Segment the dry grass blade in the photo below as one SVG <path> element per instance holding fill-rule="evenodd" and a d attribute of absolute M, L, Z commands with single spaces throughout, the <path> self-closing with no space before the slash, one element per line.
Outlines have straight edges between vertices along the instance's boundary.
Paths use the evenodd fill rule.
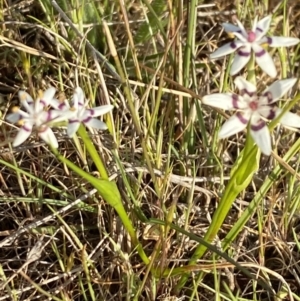
<path fill-rule="evenodd" d="M 67 300 L 178 301 L 215 300 L 262 301 L 271 299 L 299 301 L 300 292 L 300 187 L 299 183 L 300 149 L 299 133 L 279 126 L 272 130 L 272 156 L 261 156 L 259 167 L 248 186 L 237 195 L 212 244 L 215 248 L 208 249 L 192 266 L 188 264 L 201 239 L 207 234 L 233 174 L 233 168 L 245 145 L 246 130 L 223 140 L 218 139 L 220 128 L 232 113 L 202 105 L 203 95 L 236 91 L 229 70 L 230 56 L 211 61 L 209 53 L 234 39 L 222 29 L 221 23 L 235 23 L 237 16 L 247 29 L 256 15 L 260 19 L 269 14 L 273 14 L 269 33 L 275 36 L 300 37 L 299 1 L 225 1 L 176 1 L 152 0 L 130 1 L 22 0 L 0 2 L 0 112 L 1 116 L 0 143 L 0 300 Z M 88 109 L 111 103 L 114 110 L 101 119 L 108 127 L 107 131 L 88 130 L 86 136 L 91 141 L 104 164 L 109 179 L 121 196 L 121 202 L 138 236 L 139 246 L 151 263 L 144 263 L 118 213 L 99 195 L 90 182 L 73 171 L 69 165 L 62 164 L 35 131 L 21 146 L 13 148 L 9 145 L 15 138 L 20 125 L 10 125 L 5 118 L 12 108 L 19 105 L 18 91 L 23 89 L 33 96 L 51 86 L 55 87 L 58 100 L 71 100 L 75 87 L 80 86 L 86 95 Z M 79 168 L 100 181 L 99 167 L 88 151 L 80 134 L 74 139 L 68 138 L 63 123 L 53 129 L 59 143 L 59 153 Z M 272 48 L 270 53 L 275 62 L 279 77 L 299 77 L 299 46 L 276 50 Z M 288 107 L 295 113 L 299 113 L 299 104 L 287 101 L 294 98 L 300 87 L 295 85 L 294 90 L 279 103 L 279 107 Z M 274 81 L 256 67 L 257 83 L 260 92 Z M 181 277 L 187 273 L 188 279 L 184 286 L 176 290 Z M 247 76 L 244 68 L 239 75 Z"/>
<path fill-rule="evenodd" d="M 9 47 L 13 49 L 17 49 L 26 53 L 31 54 L 37 56 L 43 57 L 54 60 L 58 60 L 57 59 L 55 56 L 48 54 L 44 52 L 25 45 L 19 42 L 5 37 L 1 35 L 0 36 L 0 41 L 1 41 L 3 46 L 5 46 Z"/>
<path fill-rule="evenodd" d="M 99 58 L 101 62 L 105 64 L 106 67 L 114 78 L 115 79 L 119 81 L 121 81 L 119 76 L 112 67 L 109 63 L 107 59 L 88 41 L 90 40 L 86 40 L 87 47 Z M 75 32 L 81 39 L 84 39 L 84 37 L 80 31 L 76 28 L 72 22 L 61 8 L 57 3 L 55 0 L 51 0 L 51 2 L 52 6 L 56 9 L 61 16 Z"/>

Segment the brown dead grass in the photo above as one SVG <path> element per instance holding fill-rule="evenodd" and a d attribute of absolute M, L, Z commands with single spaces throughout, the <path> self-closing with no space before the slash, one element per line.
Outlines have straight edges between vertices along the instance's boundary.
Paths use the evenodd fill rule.
<path fill-rule="evenodd" d="M 55 158 L 44 144 L 33 136 L 22 147 L 12 150 L 7 144 L 16 133 L 16 128 L 9 127 L 3 122 L 1 128 L 1 158 L 11 164 L 15 161 L 23 170 L 57 188 L 56 192 L 26 175 L 19 176 L 13 169 L 1 164 L 0 189 L 0 300 L 13 300 L 9 289 L 15 289 L 16 300 L 46 300 L 46 292 L 63 300 L 92 300 L 91 291 L 96 294 L 96 300 L 130 300 L 130 288 L 134 294 L 141 289 L 139 300 L 182 300 L 192 292 L 188 288 L 176 296 L 172 293 L 179 277 L 154 278 L 140 262 L 120 221 L 113 210 L 96 194 L 85 196 L 92 188 Z M 152 255 L 158 245 L 163 245 L 156 257 L 154 265 L 162 269 L 178 267 L 186 264 L 196 246 L 195 242 L 172 231 L 165 238 L 158 228 L 149 227 L 137 219 L 122 179 L 111 154 L 111 149 L 116 147 L 143 212 L 147 217 L 162 218 L 165 213 L 161 204 L 168 210 L 173 203 L 177 203 L 174 220 L 180 226 L 202 237 L 206 230 L 219 199 L 220 184 L 209 177 L 220 177 L 219 169 L 209 163 L 198 132 L 199 153 L 186 158 L 184 154 L 171 158 L 173 167 L 171 176 L 162 178 L 163 200 L 157 197 L 148 171 L 143 162 L 139 138 L 136 134 L 123 95 L 117 93 L 119 84 L 106 74 L 110 96 L 116 107 L 114 114 L 120 125 L 121 132 L 120 145 L 115 146 L 109 134 L 105 133 L 95 142 L 105 158 L 110 175 L 117 183 L 127 209 L 139 233 L 140 239 L 147 254 Z M 3 116 L 16 101 L 17 92 L 22 88 L 43 89 L 50 84 L 60 89 L 56 71 L 62 59 L 68 64 L 63 75 L 64 92 L 68 97 L 72 92 L 72 73 L 76 71 L 76 57 L 68 51 L 59 51 L 57 45 L 49 39 L 49 34 L 36 23 L 28 19 L 28 14 L 40 17 L 39 5 L 31 1 L 19 1 L 14 5 L 5 7 L 0 41 L 2 45 L 0 55 L 0 92 L 4 95 L 1 109 Z M 259 208 L 228 252 L 238 261 L 252 266 L 255 273 L 260 265 L 282 276 L 296 295 L 300 295 L 299 266 L 299 252 L 293 234 L 299 237 L 299 217 L 297 212 L 290 218 L 287 213 L 286 203 L 288 198 L 298 197 L 298 181 L 294 186 L 294 191 L 289 195 L 291 176 L 282 174 L 267 195 L 264 204 Z M 228 38 L 224 33 L 220 34 L 219 23 L 235 17 L 234 8 L 221 0 L 215 7 L 199 9 L 197 40 L 201 45 L 194 59 L 196 64 L 210 65 L 214 78 L 200 67 L 197 74 L 202 89 L 196 92 L 200 95 L 219 90 L 213 83 L 222 77 L 223 67 L 220 60 L 214 64 L 209 63 L 207 56 L 217 45 L 227 42 Z M 240 295 L 251 300 L 253 296 L 253 283 L 233 267 L 221 261 L 214 266 L 209 252 L 194 271 L 205 270 L 207 275 L 198 289 L 198 300 L 211 300 L 215 295 L 204 286 L 214 286 L 213 269 L 217 268 L 219 277 L 227 283 L 234 293 L 240 290 Z M 251 186 L 237 200 L 216 241 L 217 245 L 238 219 L 269 174 L 276 161 L 272 158 L 261 161 L 261 169 L 255 177 Z M 83 162 L 72 143 L 62 132 L 58 132 L 61 153 L 92 174 L 96 170 L 92 162 Z M 231 141 L 224 153 L 228 159 L 224 161 L 224 175 L 228 176 L 232 165 L 244 140 L 241 136 Z M 275 133 L 275 138 L 278 142 L 278 152 L 281 158 L 299 135 L 281 130 Z M 123 23 L 110 27 L 117 42 L 119 53 L 124 55 L 127 44 Z M 176 179 L 172 174 L 181 174 L 186 161 L 199 167 L 196 177 L 204 181 L 193 186 L 190 173 Z M 180 120 L 179 111 L 170 111 L 169 99 L 161 108 L 162 114 L 170 114 L 163 136 L 168 137 L 168 129 L 175 119 Z M 294 1 L 290 16 L 292 36 L 299 36 L 298 16 L 296 8 L 298 4 Z M 31 78 L 25 72 L 21 55 L 22 51 L 36 58 L 31 66 Z M 215 113 L 208 109 L 204 113 L 208 132 L 213 133 Z M 168 78 L 176 81 L 175 71 L 171 67 L 166 76 L 166 88 L 182 91 L 179 86 L 168 82 Z M 66 205 L 84 196 L 89 207 L 80 209 L 75 205 L 63 211 Z M 267 274 L 272 287 L 277 292 L 281 290 L 282 283 L 275 274 Z M 91 82 L 97 86 L 98 78 L 91 60 L 85 74 L 89 74 Z M 149 69 L 143 68 L 145 53 L 142 46 L 137 52 L 144 75 L 147 79 Z M 127 8 L 134 20 L 142 17 L 137 4 Z M 162 167 L 167 165 L 168 155 L 166 146 L 162 153 Z M 79 52 L 79 40 L 69 41 L 75 52 Z M 95 99 L 96 104 L 101 104 L 103 95 L 100 90 Z M 132 78 L 132 87 L 139 98 L 139 89 Z M 290 164 L 297 170 L 299 158 L 295 158 Z M 173 108 L 178 96 L 170 94 Z M 258 228 L 258 215 L 263 222 L 263 229 Z M 261 300 L 267 297 L 267 293 L 260 291 Z M 116 12 L 115 19 L 122 22 L 121 15 Z M 190 210 L 189 218 L 185 219 L 186 210 Z M 275 1 L 270 1 L 270 7 L 276 7 Z M 148 44 L 147 54 L 154 50 Z M 175 133 L 180 137 L 181 128 Z M 180 138 L 173 145 L 181 144 Z M 39 290 L 34 284 L 40 286 L 44 291 Z M 261 78 L 264 85 L 267 79 Z M 192 280 L 186 285 L 191 287 Z"/>

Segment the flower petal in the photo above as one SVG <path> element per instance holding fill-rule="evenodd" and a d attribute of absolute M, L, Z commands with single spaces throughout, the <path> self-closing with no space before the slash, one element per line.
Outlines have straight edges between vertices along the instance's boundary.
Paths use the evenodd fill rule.
<path fill-rule="evenodd" d="M 236 22 L 237 24 L 240 29 L 241 34 L 242 34 L 246 39 L 248 35 L 247 32 L 244 27 L 242 23 L 237 19 L 236 18 Z"/>
<path fill-rule="evenodd" d="M 239 32 L 242 30 L 239 27 L 234 25 L 230 23 L 222 23 L 222 26 L 227 33 Z"/>
<path fill-rule="evenodd" d="M 256 92 L 257 90 L 256 86 L 251 83 L 252 82 L 247 81 L 244 77 L 240 76 L 238 76 L 234 81 L 235 84 L 240 91 L 247 90 L 245 91 L 249 93 L 247 94 L 252 94 Z"/>
<path fill-rule="evenodd" d="M 83 106 L 84 104 L 84 102 L 85 96 L 83 91 L 80 87 L 76 87 L 74 94 L 74 105 L 75 103 L 78 104 L 79 106 Z"/>
<path fill-rule="evenodd" d="M 235 114 L 228 119 L 222 126 L 218 136 L 221 140 L 222 139 L 226 138 L 243 130 L 246 128 L 248 120 L 246 119 L 241 119 L 241 117 L 242 116 L 238 115 L 239 111 L 237 114 Z"/>
<path fill-rule="evenodd" d="M 76 109 L 80 108 L 78 107 L 83 107 L 85 104 L 85 96 L 83 91 L 80 87 L 76 87 L 76 88 L 73 95 L 73 107 Z"/>
<path fill-rule="evenodd" d="M 70 109 L 70 107 L 69 102 L 67 100 L 61 101 L 60 101 L 57 99 L 53 98 L 50 102 L 49 104 L 50 104 L 52 108 L 57 109 L 55 110 L 66 111 Z"/>
<path fill-rule="evenodd" d="M 19 97 L 21 104 L 24 100 L 25 101 L 29 104 L 33 104 L 33 102 L 34 102 L 32 98 L 27 92 L 23 91 L 19 91 L 18 93 L 18 97 Z"/>
<path fill-rule="evenodd" d="M 76 120 L 77 121 L 73 120 L 74 121 L 70 120 L 69 120 L 69 122 L 67 128 L 67 133 L 70 138 L 72 138 L 77 131 L 80 125 L 80 122 Z"/>
<path fill-rule="evenodd" d="M 99 130 L 105 130 L 107 129 L 107 125 L 103 122 L 97 119 L 93 118 L 91 119 L 85 123 L 86 126 L 98 129 Z"/>
<path fill-rule="evenodd" d="M 111 111 L 114 107 L 115 106 L 109 105 L 105 105 L 96 107 L 86 110 L 87 111 L 89 111 L 91 116 L 96 117 L 103 115 Z"/>
<path fill-rule="evenodd" d="M 62 111 L 60 110 L 50 110 L 44 113 L 47 113 L 47 123 L 52 122 L 57 122 L 66 121 L 68 120 L 76 117 L 76 111 L 65 109 L 67 110 Z"/>
<path fill-rule="evenodd" d="M 272 20 L 272 16 L 270 15 L 269 15 L 257 22 L 256 26 L 257 27 L 253 28 L 254 33 L 255 31 L 256 36 L 256 40 L 260 40 L 268 31 Z"/>
<path fill-rule="evenodd" d="M 233 94 L 217 93 L 215 94 L 207 95 L 202 98 L 202 100 L 203 104 L 204 104 L 222 109 L 226 110 L 230 110 L 235 108 L 235 103 Z"/>
<path fill-rule="evenodd" d="M 255 34 L 255 32 L 257 25 L 258 16 L 256 15 L 253 22 L 252 26 L 252 30 Z"/>
<path fill-rule="evenodd" d="M 23 91 L 19 91 L 19 93 L 18 93 L 21 104 L 21 106 L 25 108 L 26 111 L 30 114 L 34 114 L 34 102 L 32 98 L 27 92 Z"/>
<path fill-rule="evenodd" d="M 248 62 L 250 60 L 251 54 L 251 50 L 250 45 L 246 45 L 239 49 L 237 53 L 234 58 L 231 68 L 230 75 L 234 75 L 238 73 Z"/>
<path fill-rule="evenodd" d="M 273 37 L 268 37 L 268 42 L 271 47 L 287 47 L 295 45 L 297 45 L 300 41 L 298 38 L 288 37 L 283 37 L 271 36 Z"/>
<path fill-rule="evenodd" d="M 58 142 L 55 135 L 51 129 L 50 127 L 46 127 L 41 131 L 39 131 L 39 136 L 49 145 L 50 145 L 55 148 L 58 148 Z"/>
<path fill-rule="evenodd" d="M 219 48 L 214 52 L 210 54 L 210 58 L 213 59 L 221 57 L 232 53 L 236 50 L 235 43 L 234 44 L 230 43 L 228 43 L 223 46 Z"/>
<path fill-rule="evenodd" d="M 296 78 L 293 78 L 289 79 L 279 80 L 271 84 L 263 93 L 264 94 L 268 94 L 270 93 L 272 95 L 268 95 L 269 99 L 269 103 L 274 103 L 284 95 L 293 87 L 297 80 Z"/>
<path fill-rule="evenodd" d="M 276 112 L 277 108 L 273 106 L 267 105 L 262 105 L 258 108 L 257 112 L 258 114 L 268 120 L 273 120 L 276 116 Z M 262 99 L 264 98 L 259 98 Z"/>
<path fill-rule="evenodd" d="M 30 124 L 25 124 L 20 128 L 18 133 L 15 138 L 12 144 L 13 148 L 14 147 L 21 145 L 30 135 L 32 131 L 32 125 Z"/>
<path fill-rule="evenodd" d="M 253 43 L 252 46 L 252 48 L 255 53 L 255 59 L 260 68 L 271 77 L 276 77 L 277 72 L 276 69 L 276 68 L 272 59 L 268 52 L 262 48 L 259 44 L 255 43 Z"/>
<path fill-rule="evenodd" d="M 52 99 L 53 99 L 56 92 L 56 89 L 53 87 L 51 87 L 49 88 L 43 92 L 41 99 L 45 105 L 47 105 L 51 103 Z"/>
<path fill-rule="evenodd" d="M 284 126 L 286 126 L 296 128 L 300 128 L 300 116 L 294 113 L 288 112 L 286 112 L 281 118 L 279 122 Z M 276 112 L 276 116 L 278 116 L 282 111 L 282 109 L 278 108 L 277 108 Z"/>
<path fill-rule="evenodd" d="M 236 38 L 242 42 L 243 43 L 247 43 L 248 39 L 248 35 L 247 33 L 245 37 L 244 34 L 241 33 L 241 31 L 237 32 L 233 32 L 233 35 L 237 37 Z"/>
<path fill-rule="evenodd" d="M 18 110 L 18 112 L 11 113 L 6 116 L 6 120 L 11 123 L 13 123 L 13 124 L 18 122 L 18 121 L 22 119 L 23 116 L 19 113 L 22 110 Z M 23 112 L 26 114 L 28 113 Z"/>
<path fill-rule="evenodd" d="M 271 147 L 271 141 L 270 134 L 268 128 L 263 120 L 262 119 L 259 123 L 255 124 L 251 123 L 250 129 L 250 133 L 253 138 L 253 139 L 260 149 L 265 155 L 270 155 L 271 153 L 272 148 Z"/>

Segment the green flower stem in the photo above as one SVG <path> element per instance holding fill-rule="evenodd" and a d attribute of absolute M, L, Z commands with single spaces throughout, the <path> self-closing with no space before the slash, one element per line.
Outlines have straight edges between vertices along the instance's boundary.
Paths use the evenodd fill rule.
<path fill-rule="evenodd" d="M 256 208 L 260 205 L 264 197 L 267 192 L 272 186 L 272 185 L 278 178 L 284 168 L 279 164 L 273 169 L 273 170 L 253 199 L 249 204 L 249 206 L 245 209 L 243 213 L 239 219 L 228 233 L 224 239 L 222 243 L 222 248 L 224 252 L 229 246 L 230 246 L 232 242 L 237 236 L 242 229 L 243 231 L 245 225 L 254 213 Z M 299 152 L 300 146 L 300 138 L 294 144 L 288 151 L 282 160 L 287 163 Z"/>
<path fill-rule="evenodd" d="M 211 243 L 216 236 L 224 221 L 230 209 L 238 194 L 246 188 L 251 181 L 254 173 L 257 170 L 259 158 L 259 153 L 256 147 L 251 147 L 253 148 L 246 153 L 242 152 L 237 160 L 238 163 L 236 168 L 234 168 L 229 181 L 226 187 L 222 197 L 216 210 L 213 216 L 210 226 L 205 234 L 204 239 L 206 242 Z M 189 265 L 193 265 L 203 256 L 207 249 L 207 247 L 203 244 L 199 244 L 194 253 L 190 261 L 189 260 Z M 181 278 L 179 282 L 176 287 L 176 291 L 180 291 L 185 284 L 188 278 L 189 274 L 185 273 Z"/>
<path fill-rule="evenodd" d="M 252 52 L 251 55 L 251 56 L 249 61 L 247 65 L 247 69 L 248 73 L 247 76 L 247 80 L 253 84 L 254 85 L 256 85 L 256 81 L 255 66 L 255 56 Z"/>
<path fill-rule="evenodd" d="M 105 179 L 98 179 L 92 176 L 77 166 L 69 160 L 60 154 L 57 149 L 52 148 L 52 151 L 55 155 L 61 162 L 65 164 L 76 173 L 80 176 L 85 179 L 96 188 L 105 201 L 115 209 L 121 220 L 126 230 L 130 236 L 133 245 L 135 246 L 140 257 L 147 266 L 150 261 L 144 251 L 142 246 L 139 242 L 134 228 L 130 220 L 122 203 L 120 194 L 116 184 Z"/>
<path fill-rule="evenodd" d="M 247 127 L 247 131 L 245 144 L 244 148 L 241 153 L 242 156 L 240 156 L 241 158 L 242 159 L 248 155 L 252 150 L 254 146 L 254 141 L 251 135 L 250 134 L 250 123 L 248 123 Z M 257 151 L 260 152 L 260 151 L 256 146 Z M 237 162 L 236 160 L 235 164 L 235 166 Z"/>
<path fill-rule="evenodd" d="M 103 179 L 107 180 L 108 178 L 108 176 L 105 165 L 104 165 L 103 161 L 100 156 L 90 138 L 84 126 L 82 125 L 80 125 L 78 132 L 77 132 L 82 139 L 85 145 L 88 152 L 96 166 L 102 178 Z"/>
<path fill-rule="evenodd" d="M 231 172 L 231 178 L 227 185 L 218 207 L 214 215 L 210 226 L 204 238 L 205 242 L 212 242 L 223 223 L 232 204 L 238 194 L 248 186 L 252 179 L 254 172 L 258 169 L 259 165 L 260 152 L 257 147 L 253 145 L 253 140 L 248 134 L 247 136 L 246 145 L 236 162 Z M 246 223 L 254 211 L 255 208 L 261 200 L 259 192 L 257 195 L 244 212 L 241 218 L 238 222 L 227 235 L 223 242 L 222 247 L 226 249 L 235 238 Z M 272 131 L 280 120 L 284 113 L 289 111 L 300 99 L 300 92 L 293 100 L 287 104 L 279 116 L 270 123 L 269 130 Z M 195 264 L 197 260 L 203 256 L 207 248 L 204 244 L 199 244 L 190 261 L 189 265 Z M 287 153 L 283 160 L 283 161 L 288 162 L 298 151 L 300 147 L 300 138 Z M 187 273 L 182 276 L 176 288 L 177 292 L 184 286 L 189 274 Z M 270 179 L 266 183 L 266 188 L 264 185 L 261 189 L 269 189 L 274 180 Z M 277 165 L 272 176 L 279 174 L 281 167 Z"/>
<path fill-rule="evenodd" d="M 214 215 L 210 226 L 204 238 L 205 242 L 212 242 L 223 223 L 237 195 L 248 186 L 252 179 L 254 172 L 258 169 L 259 165 L 260 152 L 257 147 L 253 143 L 253 139 L 247 134 L 246 144 L 244 148 L 231 171 L 231 178 L 227 185 L 218 207 Z M 272 131 L 284 113 L 290 110 L 300 99 L 300 92 L 293 100 L 287 104 L 280 115 L 270 123 L 269 128 Z M 190 261 L 189 265 L 195 264 L 197 260 L 202 257 L 207 249 L 206 245 L 199 244 Z M 179 291 L 184 286 L 189 274 L 187 273 L 182 276 L 175 290 Z M 235 227 L 235 233 L 230 233 L 226 239 L 232 241 L 238 233 Z M 299 140 L 292 148 L 294 154 L 299 148 Z M 249 217 L 249 213 L 248 216 L 244 216 L 244 224 Z"/>
<path fill-rule="evenodd" d="M 205 235 L 204 240 L 210 244 L 216 236 L 222 225 L 230 209 L 238 194 L 248 186 L 252 179 L 253 175 L 259 167 L 260 152 L 256 146 L 254 146 L 254 142 L 249 133 L 249 124 L 246 139 L 246 143 L 244 148 L 237 159 L 231 171 L 231 177 L 226 187 L 218 207 L 213 216 L 212 221 Z M 247 80 L 255 85 L 256 84 L 255 69 L 255 58 L 252 54 L 247 66 L 248 72 Z M 199 244 L 191 258 L 188 265 L 193 265 L 203 256 L 208 247 L 203 244 Z M 180 291 L 187 281 L 189 274 L 185 272 L 176 287 L 176 291 Z"/>

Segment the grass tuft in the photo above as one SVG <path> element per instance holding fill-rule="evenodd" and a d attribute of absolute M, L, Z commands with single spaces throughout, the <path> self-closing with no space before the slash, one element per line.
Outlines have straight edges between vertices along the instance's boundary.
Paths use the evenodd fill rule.
<path fill-rule="evenodd" d="M 243 132 L 221 141 L 217 137 L 221 126 L 230 115 L 226 112 L 203 105 L 200 99 L 209 93 L 234 92 L 233 78 L 229 74 L 230 57 L 210 61 L 209 54 L 232 39 L 220 27 L 223 22 L 233 22 L 237 17 L 248 26 L 257 14 L 260 18 L 272 12 L 273 20 L 270 30 L 276 36 L 299 37 L 299 1 L 195 1 L 146 0 L 134 1 L 73 1 L 2 1 L 0 8 L 0 62 L 1 66 L 0 97 L 1 124 L 0 131 L 0 300 L 162 300 L 166 301 L 201 300 L 300 300 L 299 261 L 300 190 L 299 185 L 299 133 L 276 126 L 280 117 L 270 124 L 274 148 L 271 157 L 259 156 L 253 143 Z M 11 144 L 19 128 L 6 122 L 5 117 L 18 103 L 18 91 L 25 90 L 33 96 L 50 86 L 55 86 L 58 99 L 69 99 L 77 85 L 83 89 L 91 107 L 112 103 L 114 110 L 104 118 L 109 130 L 102 132 L 80 130 L 73 140 L 68 138 L 62 126 L 54 129 L 60 148 L 54 153 L 35 133 L 20 147 L 12 148 Z M 272 51 L 280 78 L 299 77 L 299 46 Z M 280 102 L 284 111 L 299 111 L 298 83 L 293 91 Z M 259 92 L 273 82 L 256 67 L 256 80 Z"/>

